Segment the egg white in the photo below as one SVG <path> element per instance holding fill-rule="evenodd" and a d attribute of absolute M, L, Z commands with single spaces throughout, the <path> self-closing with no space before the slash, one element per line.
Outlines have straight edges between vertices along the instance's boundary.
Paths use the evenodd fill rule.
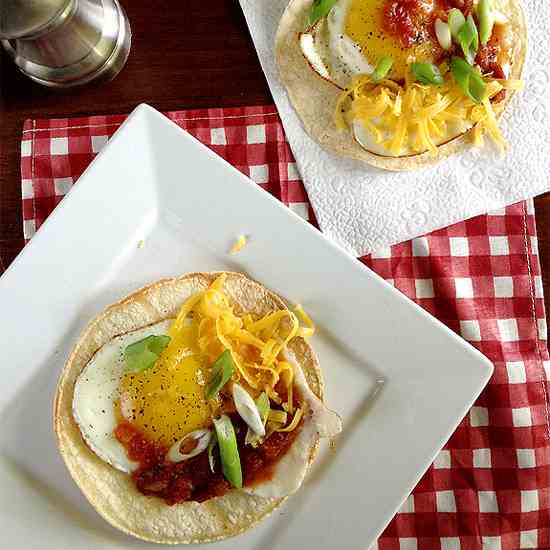
<path fill-rule="evenodd" d="M 281 498 L 292 494 L 297 491 L 302 484 L 309 468 L 310 456 L 312 447 L 320 437 L 324 438 L 336 436 L 342 429 L 342 422 L 340 417 L 335 413 L 327 408 L 323 403 L 311 390 L 308 385 L 303 372 L 297 365 L 294 355 L 290 352 L 286 352 L 286 360 L 293 365 L 294 375 L 294 382 L 298 389 L 302 398 L 301 406 L 304 407 L 304 420 L 301 430 L 292 445 L 281 459 L 275 465 L 272 478 L 254 486 L 243 488 L 247 493 L 266 498 Z"/>
<path fill-rule="evenodd" d="M 360 120 L 356 119 L 352 123 L 352 128 L 353 135 L 357 143 L 365 150 L 380 156 L 402 156 L 418 154 L 418 152 L 413 150 L 409 145 L 405 145 L 402 149 L 399 155 L 394 155 L 380 143 L 376 142 L 373 135 Z M 433 143 L 438 146 L 453 140 L 472 128 L 473 124 L 467 121 L 458 121 L 454 123 L 449 123 L 445 134 L 442 137 L 432 136 Z M 383 135 L 383 141 L 391 140 L 393 136 L 386 132 Z M 415 142 L 416 134 L 412 132 L 410 142 Z"/>
<path fill-rule="evenodd" d="M 346 18 L 353 0 L 339 0 L 333 7 L 326 18 L 322 18 L 307 32 L 300 34 L 300 45 L 302 52 L 314 70 L 322 77 L 340 87 L 344 88 L 354 76 L 361 74 L 369 74 L 373 72 L 376 62 L 373 63 L 362 54 L 360 46 L 345 33 Z"/>
<path fill-rule="evenodd" d="M 148 336 L 166 334 L 172 321 L 167 320 L 115 338 L 98 350 L 94 356 L 84 368 L 75 383 L 73 401 L 73 416 L 87 445 L 97 456 L 117 469 L 127 473 L 132 472 L 138 467 L 138 463 L 131 461 L 127 456 L 125 447 L 116 438 L 113 432 L 118 423 L 115 414 L 115 403 L 120 397 L 119 388 L 125 371 L 124 351 L 127 346 Z"/>

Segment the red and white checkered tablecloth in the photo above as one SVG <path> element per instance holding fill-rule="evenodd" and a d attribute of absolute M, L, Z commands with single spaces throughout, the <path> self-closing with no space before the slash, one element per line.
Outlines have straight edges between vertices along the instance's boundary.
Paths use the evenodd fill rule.
<path fill-rule="evenodd" d="M 382 250 L 360 260 L 477 347 L 495 363 L 495 373 L 488 386 L 376 544 L 380 550 L 425 550 L 550 548 L 550 410 L 548 390 L 550 363 L 546 342 L 546 324 L 532 200 L 523 202 Z M 274 106 L 170 112 L 166 115 L 302 216 L 315 224 L 315 219 Z M 22 138 L 22 190 L 25 238 L 30 238 L 122 122 L 126 116 L 97 116 L 82 118 L 25 121 Z"/>

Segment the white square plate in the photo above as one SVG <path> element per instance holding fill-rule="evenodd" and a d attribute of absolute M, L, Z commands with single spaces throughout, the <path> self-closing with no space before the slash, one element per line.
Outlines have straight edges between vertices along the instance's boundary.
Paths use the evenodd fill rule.
<path fill-rule="evenodd" d="M 328 404 L 342 415 L 345 427 L 334 449 L 325 448 L 302 489 L 274 515 L 244 535 L 216 544 L 219 549 L 365 549 L 376 539 L 489 379 L 493 367 L 481 354 L 353 258 L 345 254 L 304 221 L 158 112 L 145 105 L 138 107 L 0 280 L 0 346 L 4 354 L 0 400 L 0 530 L 5 547 L 54 549 L 129 548 L 149 546 L 115 531 L 96 514 L 70 479 L 57 452 L 51 424 L 51 407 L 57 379 L 70 349 L 85 324 L 105 306 L 151 280 L 195 270 L 233 270 L 245 272 L 292 301 L 301 302 L 317 323 L 320 331 L 313 341 L 326 379 Z M 249 235 L 249 244 L 236 256 L 227 255 L 232 243 L 239 234 Z"/>

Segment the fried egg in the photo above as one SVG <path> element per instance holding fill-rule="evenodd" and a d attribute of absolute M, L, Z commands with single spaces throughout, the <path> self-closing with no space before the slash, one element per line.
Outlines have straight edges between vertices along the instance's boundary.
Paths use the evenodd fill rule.
<path fill-rule="evenodd" d="M 162 356 L 154 367 L 138 373 L 125 372 L 124 350 L 127 346 L 148 336 L 166 334 L 172 321 L 166 321 L 117 337 L 103 346 L 94 356 L 80 374 L 75 384 L 73 402 L 73 416 L 89 448 L 99 457 L 121 471 L 132 472 L 139 466 L 127 457 L 126 450 L 113 433 L 119 423 L 124 420 L 136 427 L 151 441 L 161 447 L 167 447 L 190 432 L 207 426 L 210 422 L 210 410 L 204 394 L 204 361 L 200 355 L 194 353 L 191 345 L 180 350 L 181 358 L 176 367 L 171 369 L 163 365 Z"/>
<path fill-rule="evenodd" d="M 125 372 L 124 350 L 127 346 L 148 336 L 166 334 L 172 321 L 166 321 L 117 337 L 103 346 L 83 369 L 75 384 L 73 402 L 73 416 L 89 448 L 100 458 L 119 470 L 131 474 L 139 464 L 130 460 L 123 445 L 114 437 L 114 431 L 121 421 L 128 422 L 137 428 L 153 443 L 166 448 L 190 432 L 211 426 L 211 412 L 204 394 L 205 382 L 206 358 L 195 351 L 193 337 L 178 351 L 179 360 L 174 368 L 166 365 L 162 354 L 154 367 L 138 373 Z M 305 376 L 291 352 L 286 352 L 286 358 L 293 366 L 295 383 L 301 396 L 304 413 L 301 430 L 290 448 L 274 468 L 272 478 L 252 487 L 243 487 L 247 493 L 268 498 L 279 498 L 290 495 L 300 487 L 309 467 L 312 448 L 320 437 L 331 437 L 342 431 L 340 416 L 325 407 L 308 386 Z"/>
<path fill-rule="evenodd" d="M 403 47 L 398 39 L 384 31 L 383 20 L 383 11 L 385 0 L 338 0 L 326 17 L 321 19 L 308 31 L 300 35 L 300 47 L 309 64 L 320 76 L 342 88 L 346 87 L 353 77 L 360 74 L 370 74 L 382 58 L 388 56 L 392 58 L 394 64 L 388 77 L 396 80 L 404 79 L 410 61 L 434 62 L 434 44 L 429 40 L 410 48 Z"/>

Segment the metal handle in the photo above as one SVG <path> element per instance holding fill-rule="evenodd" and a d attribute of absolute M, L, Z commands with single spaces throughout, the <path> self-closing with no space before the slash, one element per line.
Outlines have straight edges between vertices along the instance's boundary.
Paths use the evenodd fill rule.
<path fill-rule="evenodd" d="M 83 84 L 102 76 L 114 77 L 124 66 L 130 50 L 131 34 L 127 18 L 117 0 L 68 0 L 64 5 L 64 9 L 55 19 L 41 25 L 31 39 L 27 36 L 16 39 L 3 40 L 2 43 L 21 71 L 34 80 L 48 86 L 57 87 L 68 87 Z M 12 2 L 27 2 L 30 0 L 8 0 Z M 55 0 L 44 0 L 51 3 Z M 0 0 L 0 4 L 6 0 Z"/>
<path fill-rule="evenodd" d="M 0 39 L 10 40 L 17 39 L 33 39 L 49 32 L 66 21 L 74 11 L 77 0 L 0 0 Z"/>

